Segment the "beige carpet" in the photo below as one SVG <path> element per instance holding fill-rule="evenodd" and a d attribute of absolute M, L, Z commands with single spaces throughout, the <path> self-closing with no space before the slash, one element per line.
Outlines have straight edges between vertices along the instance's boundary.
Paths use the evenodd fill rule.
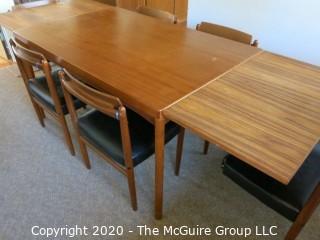
<path fill-rule="evenodd" d="M 11 63 L 12 62 L 1 57 L 0 58 L 0 68 L 2 68 L 10 65 Z"/>
<path fill-rule="evenodd" d="M 202 140 L 190 133 L 187 134 L 180 178 L 173 175 L 173 165 L 175 154 L 175 140 L 166 147 L 164 218 L 160 222 L 153 219 L 154 171 L 154 157 L 150 158 L 136 168 L 136 180 L 139 208 L 136 213 L 131 210 L 126 180 L 123 176 L 90 151 L 92 168 L 89 172 L 83 167 L 78 149 L 76 158 L 71 156 L 64 144 L 62 133 L 56 122 L 47 117 L 46 128 L 42 128 L 37 121 L 21 79 L 17 78 L 18 73 L 15 65 L 0 69 L 0 240 L 59 239 L 148 239 L 151 237 L 140 237 L 137 231 L 136 225 L 146 225 L 150 227 L 175 226 L 186 225 L 192 227 L 197 225 L 214 228 L 220 225 L 228 227 L 278 226 L 278 237 L 250 237 L 246 239 L 282 239 L 291 223 L 267 207 L 222 175 L 220 164 L 225 152 L 211 146 L 208 156 L 201 155 Z M 52 238 L 36 237 L 31 235 L 31 228 L 35 225 L 44 227 L 85 226 L 121 225 L 125 227 L 124 237 L 78 237 L 72 238 L 64 237 Z M 320 239 L 320 209 L 318 209 L 298 239 L 315 240 Z M 215 235 L 210 237 L 153 237 L 150 239 L 243 239 L 243 237 L 224 237 Z M 135 232 L 128 233 L 129 229 Z"/>

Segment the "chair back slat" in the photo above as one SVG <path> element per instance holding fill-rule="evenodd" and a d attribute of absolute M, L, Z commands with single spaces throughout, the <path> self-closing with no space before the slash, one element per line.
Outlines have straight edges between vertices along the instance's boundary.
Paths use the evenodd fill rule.
<path fill-rule="evenodd" d="M 246 33 L 238 30 L 223 26 L 206 22 L 200 22 L 202 23 L 198 24 L 196 30 L 204 32 L 209 33 L 214 35 L 232 40 L 243 43 L 251 45 L 257 46 L 257 41 L 252 42 L 252 35 Z"/>
<path fill-rule="evenodd" d="M 21 46 L 14 40 L 10 38 L 10 45 L 12 49 L 14 55 L 16 59 L 19 70 L 29 92 L 28 81 L 34 80 L 35 76 L 34 72 L 33 67 L 36 67 L 41 70 L 44 74 L 48 87 L 50 95 L 54 101 L 55 110 L 58 114 L 62 114 L 62 109 L 60 100 L 57 91 L 56 85 L 52 78 L 51 71 L 51 67 L 49 63 L 43 54 L 33 51 Z"/>
<path fill-rule="evenodd" d="M 118 1 L 120 0 L 96 0 L 102 3 L 107 4 L 113 6 L 118 6 Z"/>
<path fill-rule="evenodd" d="M 32 65 L 42 69 L 43 66 L 43 62 L 47 60 L 46 59 L 43 54 L 27 49 L 18 44 L 12 39 L 10 39 L 10 44 L 13 52 L 16 57 L 31 64 Z"/>
<path fill-rule="evenodd" d="M 137 12 L 147 16 L 154 17 L 169 23 L 176 24 L 177 22 L 177 17 L 173 14 L 169 13 L 169 12 L 156 9 L 144 6 L 141 6 L 137 8 Z"/>
<path fill-rule="evenodd" d="M 64 70 L 59 72 L 59 76 L 62 84 L 64 94 L 73 125 L 79 138 L 79 142 L 81 142 L 81 132 L 79 128 L 78 121 L 78 117 L 73 104 L 72 100 L 72 96 L 77 98 L 83 102 L 93 107 L 97 110 L 103 113 L 108 116 L 112 117 L 119 120 L 122 143 L 122 147 L 124 156 L 125 164 L 127 169 L 133 169 L 131 142 L 127 116 L 126 109 L 122 104 L 119 98 L 99 91 L 85 84 L 74 77 L 68 72 L 64 69 Z M 117 164 L 112 166 L 118 166 Z"/>
<path fill-rule="evenodd" d="M 114 118 L 119 119 L 119 107 L 123 106 L 119 98 L 113 96 L 99 91 L 83 83 L 74 77 L 68 72 L 64 69 L 64 70 L 59 72 L 59 75 L 65 94 L 69 94 L 79 99 L 83 102 L 93 107 L 107 115 Z"/>

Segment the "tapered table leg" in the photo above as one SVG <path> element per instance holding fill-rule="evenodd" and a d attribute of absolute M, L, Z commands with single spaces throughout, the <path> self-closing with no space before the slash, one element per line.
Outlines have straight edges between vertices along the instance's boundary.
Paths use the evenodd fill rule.
<path fill-rule="evenodd" d="M 162 115 L 160 112 L 159 117 L 155 119 L 155 218 L 157 219 L 161 219 L 162 217 L 163 205 L 163 191 L 164 169 L 164 144 L 165 120 Z"/>

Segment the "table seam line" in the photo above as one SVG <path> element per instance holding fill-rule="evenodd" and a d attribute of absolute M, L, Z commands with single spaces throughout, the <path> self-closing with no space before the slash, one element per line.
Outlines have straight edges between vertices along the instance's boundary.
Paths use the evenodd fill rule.
<path fill-rule="evenodd" d="M 160 110 L 159 112 L 162 112 L 172 107 L 176 104 L 194 94 L 210 84 L 215 81 L 234 70 L 236 68 L 246 63 L 252 59 L 260 55 L 266 51 L 262 50 L 254 54 L 240 63 L 238 64 L 237 64 L 227 71 L 223 73 L 209 81 L 198 88 L 194 90 L 182 97 L 178 99 L 169 105 Z"/>

